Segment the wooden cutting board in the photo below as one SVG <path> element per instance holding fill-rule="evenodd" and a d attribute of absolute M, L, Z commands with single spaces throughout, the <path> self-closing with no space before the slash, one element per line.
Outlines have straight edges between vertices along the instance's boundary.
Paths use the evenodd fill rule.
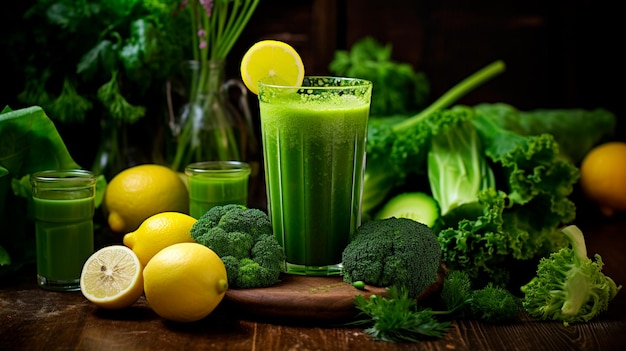
<path fill-rule="evenodd" d="M 243 289 L 231 289 L 226 292 L 225 299 L 230 308 L 236 309 L 237 313 L 258 318 L 274 320 L 301 322 L 338 321 L 352 317 L 358 312 L 354 304 L 354 297 L 359 294 L 368 297 L 373 294 L 380 295 L 386 295 L 386 289 L 367 285 L 365 290 L 360 290 L 343 281 L 341 276 L 327 277 L 316 277 L 282 274 L 279 283 L 271 287 L 265 288 Z M 422 299 L 438 291 L 442 281 L 442 274 L 440 279 L 423 293 L 418 300 Z"/>

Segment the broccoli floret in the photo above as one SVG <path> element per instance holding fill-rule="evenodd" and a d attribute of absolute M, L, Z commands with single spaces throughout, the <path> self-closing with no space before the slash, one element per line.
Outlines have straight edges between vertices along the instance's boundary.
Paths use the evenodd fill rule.
<path fill-rule="evenodd" d="M 280 272 L 282 268 L 282 264 L 284 260 L 284 252 L 273 235 L 260 235 L 251 250 L 251 257 L 253 261 L 273 272 Z M 281 259 L 277 261 L 276 256 Z"/>
<path fill-rule="evenodd" d="M 234 204 L 230 204 L 222 206 L 215 206 L 208 210 L 202 217 L 202 221 L 192 229 L 192 236 L 194 236 L 194 230 L 196 232 L 195 236 L 199 236 L 205 233 L 209 229 L 217 226 L 221 218 L 227 213 L 235 209 L 245 209 L 246 207 L 242 205 Z"/>
<path fill-rule="evenodd" d="M 220 227 L 213 227 L 201 236 L 195 238 L 196 242 L 200 243 L 210 248 L 220 257 L 231 256 L 240 259 L 249 257 L 253 243 L 253 239 L 250 234 L 239 231 L 228 232 Z"/>
<path fill-rule="evenodd" d="M 276 283 L 278 274 L 280 271 L 269 269 L 253 260 L 248 258 L 240 260 L 236 283 L 238 288 L 252 288 L 270 286 Z"/>
<path fill-rule="evenodd" d="M 393 217 L 386 219 L 368 221 L 360 226 L 342 254 L 344 281 L 351 283 L 361 280 L 368 284 L 376 286 L 389 286 L 406 287 L 410 297 L 418 297 L 423 291 L 437 280 L 437 273 L 440 266 L 441 248 L 433 231 L 426 225 L 410 219 Z"/>
<path fill-rule="evenodd" d="M 572 323 L 587 322 L 609 308 L 607 306 L 621 288 L 612 279 L 601 272 L 603 265 L 602 258 L 597 253 L 594 257 L 595 261 L 588 257 L 583 232 L 576 225 L 570 225 L 562 230 L 572 245 L 564 247 L 541 259 L 537 267 L 537 275 L 528 283 L 520 288 L 524 294 L 522 303 L 523 307 L 531 316 L 544 320 L 555 320 L 562 321 L 566 326 Z"/>
<path fill-rule="evenodd" d="M 253 209 L 238 205 L 214 206 L 197 220 L 191 229 L 191 236 L 195 241 L 212 249 L 222 260 L 226 268 L 230 288 L 248 288 L 267 287 L 274 284 L 278 281 L 284 259 L 284 254 L 282 248 L 274 237 L 268 215 L 258 209 Z"/>
<path fill-rule="evenodd" d="M 258 209 L 244 208 L 240 206 L 225 212 L 219 221 L 218 226 L 228 232 L 245 232 L 250 234 L 255 242 L 260 235 L 273 235 L 273 232 L 270 220 L 266 213 Z"/>
<path fill-rule="evenodd" d="M 228 282 L 229 287 L 234 287 L 238 274 L 240 266 L 240 260 L 232 256 L 224 256 L 220 258 L 224 264 L 226 270 Z"/>

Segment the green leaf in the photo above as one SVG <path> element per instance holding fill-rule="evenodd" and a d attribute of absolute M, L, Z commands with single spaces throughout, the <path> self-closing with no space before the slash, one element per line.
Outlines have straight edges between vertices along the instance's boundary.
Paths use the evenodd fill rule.
<path fill-rule="evenodd" d="M 131 124 L 136 122 L 145 115 L 145 107 L 141 106 L 133 105 L 126 100 L 119 90 L 119 85 L 117 81 L 117 72 L 113 72 L 111 79 L 99 88 L 97 94 L 98 98 L 106 108 L 110 116 L 114 119 L 127 122 Z"/>
<path fill-rule="evenodd" d="M 90 79 L 98 72 L 102 69 L 106 72 L 111 72 L 116 69 L 117 63 L 117 44 L 116 44 L 109 40 L 102 40 L 84 55 L 82 57 L 77 65 L 77 73 L 82 74 L 88 79 Z"/>
<path fill-rule="evenodd" d="M 510 105 L 503 103 L 482 103 L 475 106 L 476 111 L 500 127 L 524 136 L 537 135 L 546 133 L 552 135 L 558 144 L 560 156 L 575 164 L 579 164 L 587 152 L 594 146 L 613 137 L 616 131 L 617 117 L 610 111 L 600 108 L 591 110 L 579 109 L 538 109 L 526 111 L 522 111 Z"/>
<path fill-rule="evenodd" d="M 18 177 L 41 170 L 47 169 L 70 168 L 79 168 L 69 153 L 55 126 L 45 113 L 41 107 L 35 106 L 13 111 L 0 113 L 0 176 L 8 174 Z"/>
<path fill-rule="evenodd" d="M 106 188 L 108 184 L 106 179 L 104 175 L 100 174 L 97 178 L 96 184 L 95 205 L 96 208 L 99 208 L 103 201 Z"/>
<path fill-rule="evenodd" d="M 8 265 L 11 263 L 11 259 L 8 252 L 1 246 L 0 247 L 0 266 L 3 266 Z"/>
<path fill-rule="evenodd" d="M 87 112 L 92 108 L 92 103 L 87 99 L 79 94 L 70 80 L 66 77 L 64 80 L 62 92 L 49 106 L 49 111 L 56 119 L 66 123 L 81 122 L 85 120 Z"/>

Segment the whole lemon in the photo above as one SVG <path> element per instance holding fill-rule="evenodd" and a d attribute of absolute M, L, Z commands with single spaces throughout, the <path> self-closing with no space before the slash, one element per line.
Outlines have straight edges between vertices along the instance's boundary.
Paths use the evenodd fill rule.
<path fill-rule="evenodd" d="M 123 243 L 135 253 L 144 267 L 152 257 L 161 250 L 166 247 L 177 243 L 186 242 L 195 242 L 190 233 L 192 226 L 197 220 L 189 215 L 178 212 L 161 212 L 150 217 L 143 221 L 137 230 L 124 235 L 123 239 Z"/>
<path fill-rule="evenodd" d="M 143 272 L 144 282 L 144 293 L 149 306 L 161 317 L 168 320 L 180 322 L 191 322 L 199 320 L 207 316 L 216 308 L 223 298 L 228 288 L 226 271 L 223 263 L 216 253 L 204 245 L 197 243 L 179 243 L 167 247 L 157 253 L 146 265 Z"/>
<path fill-rule="evenodd" d="M 155 164 L 144 164 L 125 169 L 113 177 L 109 183 L 105 192 L 104 203 L 108 224 L 111 230 L 118 233 L 126 233 L 136 230 L 143 221 L 154 214 L 167 211 L 188 213 L 189 206 L 188 189 L 181 179 L 178 173 L 164 166 Z"/>
<path fill-rule="evenodd" d="M 626 211 L 626 142 L 614 141 L 601 144 L 590 150 L 583 159 L 580 168 L 580 184 L 582 192 L 591 200 L 598 204 L 601 211 L 605 216 L 610 217 L 617 211 Z"/>

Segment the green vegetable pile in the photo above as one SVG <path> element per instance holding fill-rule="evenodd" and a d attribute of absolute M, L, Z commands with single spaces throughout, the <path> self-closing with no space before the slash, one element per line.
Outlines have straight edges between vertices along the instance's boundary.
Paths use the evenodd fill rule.
<path fill-rule="evenodd" d="M 84 121 L 91 114 L 100 112 L 110 120 L 134 123 L 146 115 L 149 91 L 162 84 L 176 62 L 183 58 L 179 43 L 185 39 L 178 23 L 172 15 L 178 5 L 178 1 L 115 0 L 107 1 L 37 0 L 25 11 L 24 18 L 30 25 L 29 31 L 33 37 L 24 34 L 29 52 L 23 54 L 26 58 L 24 64 L 25 86 L 19 97 L 20 101 L 28 105 L 37 105 L 43 107 L 53 120 L 67 123 Z"/>
<path fill-rule="evenodd" d="M 261 210 L 238 205 L 232 205 L 216 206 L 211 208 L 192 226 L 191 235 L 195 241 L 212 249 L 222 260 L 225 266 L 228 278 L 229 288 L 251 288 L 268 287 L 278 282 L 284 259 L 284 254 L 282 248 L 274 237 L 272 228 L 268 215 Z"/>
<path fill-rule="evenodd" d="M 368 127 L 367 154 L 362 207 L 364 218 L 373 218 L 361 227 L 377 227 L 380 232 L 393 232 L 393 228 L 379 228 L 385 216 L 403 216 L 427 220 L 441 248 L 441 259 L 450 270 L 439 295 L 446 308 L 439 312 L 416 303 L 411 281 L 376 282 L 390 287 L 387 296 L 370 298 L 357 297 L 355 302 L 362 318 L 356 324 L 366 324 L 368 333 L 380 340 L 397 341 L 412 341 L 444 335 L 449 321 L 438 321 L 435 316 L 471 318 L 488 322 L 508 322 L 516 320 L 519 313 L 525 309 L 533 317 L 567 323 L 588 321 L 604 310 L 621 287 L 600 272 L 603 264 L 599 256 L 593 261 L 587 258 L 582 235 L 563 235 L 560 229 L 576 220 L 576 207 L 571 197 L 579 177 L 578 164 L 592 147 L 612 137 L 616 126 L 616 115 L 604 109 L 542 109 L 522 111 L 506 103 L 485 103 L 469 106 L 455 103 L 462 97 L 505 71 L 504 61 L 494 61 L 470 75 L 423 109 L 406 114 L 372 115 Z M 369 253 L 378 252 L 371 243 L 359 247 L 361 254 L 352 253 L 348 258 L 370 263 L 369 267 L 359 267 L 360 272 L 376 271 L 385 265 L 385 259 Z M 351 277 L 352 262 L 348 262 L 348 281 L 365 280 L 366 275 Z M 519 297 L 510 291 L 519 292 L 522 285 L 525 296 Z M 574 242 L 570 250 L 567 236 Z"/>
<path fill-rule="evenodd" d="M 549 112 L 521 112 L 506 104 L 483 104 L 475 106 L 450 105 L 460 97 L 505 70 L 504 62 L 496 61 L 466 78 L 424 110 L 410 117 L 373 119 L 368 131 L 367 155 L 368 159 L 364 184 L 363 211 L 374 215 L 398 190 L 421 191 L 432 195 L 439 206 L 441 216 L 433 226 L 443 250 L 443 260 L 453 269 L 466 271 L 472 279 L 480 283 L 492 282 L 499 285 L 510 285 L 512 270 L 526 266 L 531 267 L 538 259 L 566 244 L 557 230 L 575 219 L 576 207 L 569 197 L 578 179 L 578 169 L 572 161 L 581 158 L 581 149 L 566 150 L 559 147 L 561 141 L 574 140 L 583 145 L 593 145 L 611 133 L 615 123 L 615 115 L 605 110 L 553 110 Z M 566 127 L 567 132 L 555 132 L 565 125 L 586 125 L 585 130 Z M 510 120 L 524 119 L 520 126 L 535 126 L 519 131 Z"/>

